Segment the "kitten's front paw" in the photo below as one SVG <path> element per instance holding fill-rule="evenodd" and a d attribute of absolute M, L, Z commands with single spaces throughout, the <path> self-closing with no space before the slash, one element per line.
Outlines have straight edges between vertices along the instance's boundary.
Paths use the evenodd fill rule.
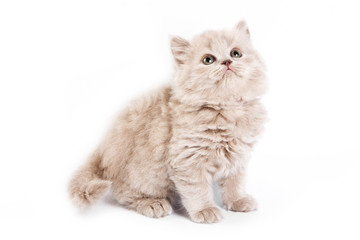
<path fill-rule="evenodd" d="M 190 215 L 192 221 L 196 222 L 197 223 L 214 223 L 220 221 L 222 218 L 222 216 L 219 209 L 215 207 L 209 207 L 211 208 L 204 209 L 200 211 Z"/>
<path fill-rule="evenodd" d="M 257 209 L 257 203 L 255 199 L 251 196 L 249 195 L 245 195 L 245 196 L 236 201 L 231 203 L 232 204 L 226 204 L 225 207 L 229 210 L 237 212 L 247 212 L 252 211 Z"/>

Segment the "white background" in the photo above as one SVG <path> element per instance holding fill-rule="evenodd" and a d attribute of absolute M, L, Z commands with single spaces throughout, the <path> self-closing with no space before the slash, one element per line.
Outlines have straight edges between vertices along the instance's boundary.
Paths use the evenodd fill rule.
<path fill-rule="evenodd" d="M 0 186 L 0 213 L 1 239 L 124 239 L 312 239 L 359 239 L 360 207 L 359 102 L 360 17 L 356 1 L 227 1 L 223 0 L 211 1 L 89 1 L 5 1 L 0 1 L 0 157 L 1 161 Z M 86 212 L 80 212 L 71 205 L 66 190 L 69 177 L 94 149 L 121 108 L 131 99 L 172 79 L 173 63 L 169 48 L 170 35 L 179 35 L 189 39 L 196 34 L 208 29 L 232 28 L 242 18 L 246 19 L 255 45 L 267 63 L 270 88 L 264 100 L 270 119 L 263 137 L 255 149 L 250 166 L 247 189 L 259 200 L 259 210 L 252 213 L 234 213 L 223 210 L 224 220 L 218 224 L 200 225 L 176 214 L 160 219 L 150 219 L 118 206 L 108 197 Z"/>

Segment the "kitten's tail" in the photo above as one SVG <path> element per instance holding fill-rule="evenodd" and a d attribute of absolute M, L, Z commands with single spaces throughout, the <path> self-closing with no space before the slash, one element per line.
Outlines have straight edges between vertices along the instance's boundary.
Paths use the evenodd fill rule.
<path fill-rule="evenodd" d="M 102 171 L 99 167 L 101 160 L 101 155 L 97 151 L 90 157 L 89 161 L 76 172 L 75 173 L 72 178 L 69 185 L 69 189 L 70 195 L 74 204 L 81 208 L 87 207 L 91 205 L 101 198 L 107 191 L 111 185 L 111 181 L 106 180 L 102 178 Z"/>

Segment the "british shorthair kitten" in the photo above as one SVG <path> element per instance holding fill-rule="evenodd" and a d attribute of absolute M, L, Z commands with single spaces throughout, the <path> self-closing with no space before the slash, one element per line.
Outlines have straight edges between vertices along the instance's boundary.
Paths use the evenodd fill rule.
<path fill-rule="evenodd" d="M 245 190 L 245 176 L 249 155 L 263 127 L 266 113 L 259 99 L 265 93 L 266 81 L 263 62 L 252 46 L 248 28 L 245 22 L 241 21 L 232 30 L 207 31 L 197 36 L 190 42 L 179 37 L 171 38 L 171 50 L 176 63 L 175 76 L 171 84 L 135 101 L 118 117 L 111 130 L 86 163 L 74 175 L 68 188 L 74 203 L 81 207 L 91 205 L 98 200 L 110 189 L 113 196 L 120 204 L 149 217 L 162 217 L 172 213 L 172 205 L 176 199 L 180 198 L 182 204 L 192 221 L 200 223 L 212 223 L 221 220 L 221 211 L 214 205 L 212 183 L 217 182 L 221 188 L 223 205 L 228 211 L 245 212 L 257 209 L 256 201 Z"/>

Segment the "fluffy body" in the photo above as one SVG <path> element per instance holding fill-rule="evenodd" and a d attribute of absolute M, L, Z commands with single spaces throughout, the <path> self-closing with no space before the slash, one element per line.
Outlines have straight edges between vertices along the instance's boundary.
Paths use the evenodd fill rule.
<path fill-rule="evenodd" d="M 256 209 L 256 201 L 245 192 L 245 174 L 250 152 L 263 128 L 265 117 L 265 111 L 259 99 L 266 89 L 266 83 L 263 63 L 251 44 L 248 28 L 242 20 L 233 30 L 209 31 L 196 37 L 190 42 L 175 36 L 170 43 L 176 64 L 175 78 L 171 84 L 160 89 L 133 102 L 122 112 L 105 138 L 84 166 L 76 172 L 69 185 L 71 197 L 78 206 L 89 206 L 101 198 L 109 188 L 116 200 L 123 205 L 149 217 L 162 217 L 171 213 L 174 201 L 179 196 L 182 204 L 193 221 L 201 223 L 209 223 L 219 221 L 222 217 L 219 209 L 215 207 L 213 201 L 212 184 L 215 180 L 221 188 L 224 207 L 229 210 L 246 212 Z M 203 64 L 202 60 L 205 53 L 216 57 L 216 61 L 210 65 Z M 243 54 L 240 58 L 232 58 L 230 52 L 235 48 Z M 231 72 L 223 62 L 230 61 Z"/>

